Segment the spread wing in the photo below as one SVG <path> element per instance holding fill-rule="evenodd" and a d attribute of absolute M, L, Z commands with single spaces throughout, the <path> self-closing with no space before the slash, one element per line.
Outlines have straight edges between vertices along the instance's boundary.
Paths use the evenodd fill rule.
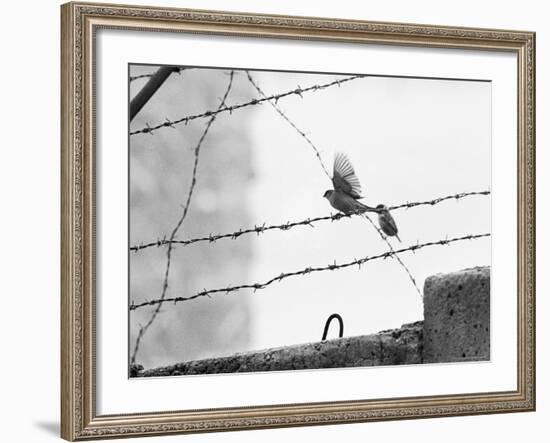
<path fill-rule="evenodd" d="M 351 163 L 345 154 L 339 152 L 335 156 L 334 160 L 333 175 L 332 179 L 334 188 L 336 191 L 340 191 L 350 195 L 355 198 L 361 198 L 361 186 Z"/>

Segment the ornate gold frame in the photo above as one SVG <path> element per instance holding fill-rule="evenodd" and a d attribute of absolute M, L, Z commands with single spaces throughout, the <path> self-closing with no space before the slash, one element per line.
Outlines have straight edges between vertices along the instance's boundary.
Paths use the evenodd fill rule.
<path fill-rule="evenodd" d="M 123 436 L 135 436 L 309 425 L 521 411 L 533 411 L 535 407 L 535 33 L 510 31 L 281 16 L 100 4 L 70 3 L 62 6 L 62 57 L 61 61 L 62 83 L 62 179 L 62 218 L 61 383 L 61 436 L 70 441 Z M 378 43 L 401 45 L 507 51 L 517 54 L 518 62 L 518 371 L 517 391 L 505 392 L 306 404 L 99 416 L 95 409 L 94 328 L 95 266 L 94 119 L 93 72 L 94 32 L 100 27 L 214 34 Z"/>

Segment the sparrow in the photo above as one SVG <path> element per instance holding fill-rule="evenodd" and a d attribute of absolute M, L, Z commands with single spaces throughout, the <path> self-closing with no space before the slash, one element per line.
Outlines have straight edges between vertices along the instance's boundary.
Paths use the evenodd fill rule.
<path fill-rule="evenodd" d="M 324 193 L 323 197 L 327 199 L 334 208 L 347 215 L 354 214 L 360 214 L 373 209 L 365 205 L 358 201 L 361 197 L 361 186 L 351 163 L 345 154 L 341 153 L 337 153 L 334 158 L 332 183 L 333 183 L 334 190 L 328 190 Z"/>
<path fill-rule="evenodd" d="M 386 206 L 382 204 L 380 204 L 375 207 L 378 213 L 378 220 L 381 230 L 388 236 L 395 236 L 401 243 L 401 241 L 398 235 L 398 229 L 396 224 L 394 220 Z"/>

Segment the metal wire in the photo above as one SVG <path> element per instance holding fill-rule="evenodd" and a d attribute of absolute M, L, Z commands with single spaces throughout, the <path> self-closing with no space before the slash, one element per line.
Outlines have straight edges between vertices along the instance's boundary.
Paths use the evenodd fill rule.
<path fill-rule="evenodd" d="M 244 229 L 229 233 L 209 234 L 201 237 L 184 240 L 170 240 L 165 238 L 152 241 L 131 246 L 130 251 L 137 252 L 147 248 L 164 246 L 172 243 L 186 246 L 194 243 L 203 242 L 207 242 L 212 243 L 222 239 L 236 239 L 244 235 L 251 234 L 255 234 L 259 235 L 267 231 L 276 230 L 286 231 L 295 227 L 302 226 L 307 226 L 314 227 L 314 223 L 326 221 L 336 221 L 345 218 L 349 218 L 353 216 L 339 213 L 327 216 L 308 218 L 304 220 L 282 223 L 284 224 L 268 225 L 265 223 L 250 228 Z M 478 191 L 474 192 L 467 192 L 436 198 L 432 200 L 415 202 L 409 202 L 390 207 L 387 209 L 391 211 L 395 210 L 413 208 L 421 206 L 433 206 L 448 200 L 460 200 L 468 197 L 489 195 L 491 191 Z"/>
<path fill-rule="evenodd" d="M 340 86 L 347 82 L 366 77 L 366 75 L 355 75 L 323 84 L 318 84 L 305 88 L 298 87 L 292 90 L 259 99 L 255 99 L 244 103 L 220 107 L 218 109 L 206 111 L 199 114 L 182 117 L 172 121 L 168 119 L 161 123 L 151 126 L 147 124 L 146 127 L 129 132 L 131 136 L 138 134 L 149 134 L 158 129 L 169 127 L 173 127 L 178 124 L 184 123 L 185 124 L 193 120 L 201 118 L 208 118 L 218 114 L 227 112 L 232 113 L 233 111 L 261 104 L 273 100 L 276 102 L 283 98 L 296 95 L 301 97 L 306 93 L 314 92 L 326 89 L 335 86 Z"/>
<path fill-rule="evenodd" d="M 331 176 L 328 171 L 321 157 L 319 149 L 315 145 L 307 135 L 285 114 L 278 104 L 273 102 L 274 101 L 269 101 L 269 103 L 282 118 L 303 138 L 304 138 L 314 151 L 316 156 L 319 161 L 322 168 L 327 177 L 331 180 Z M 246 74 L 249 81 L 259 94 L 264 98 L 268 96 L 263 91 L 258 84 L 253 78 L 249 71 L 246 71 Z"/>
<path fill-rule="evenodd" d="M 419 288 L 414 277 L 408 267 L 402 260 L 398 255 L 393 255 L 392 258 L 394 258 L 404 269 L 408 275 L 416 290 L 422 299 L 423 297 L 423 293 Z M 382 239 L 387 245 L 389 247 L 390 251 L 395 252 L 395 251 L 392 245 L 385 235 L 383 234 L 381 230 L 370 218 L 367 214 L 362 214 L 370 223 L 373 227 L 378 233 Z"/>
<path fill-rule="evenodd" d="M 171 241 L 175 238 L 187 215 L 191 202 L 197 179 L 197 174 L 200 150 L 203 142 L 216 118 L 216 115 L 213 115 L 208 122 L 197 144 L 194 149 L 194 161 L 191 182 L 185 203 L 180 217 L 170 236 Z M 165 298 L 167 293 L 173 245 L 170 241 L 167 251 L 167 258 L 165 272 L 162 287 L 161 296 L 157 305 L 146 324 L 140 327 L 136 340 L 131 358 L 131 364 L 134 364 L 138 353 L 141 341 L 145 333 L 155 320 L 161 308 L 162 302 Z M 231 90 L 233 82 L 233 71 L 231 71 L 227 88 L 221 101 L 220 107 L 224 106 L 228 95 Z"/>
<path fill-rule="evenodd" d="M 154 306 L 163 303 L 171 302 L 175 303 L 187 301 L 217 293 L 229 293 L 244 289 L 261 290 L 276 282 L 292 277 L 304 275 L 308 275 L 312 273 L 337 270 L 355 266 L 361 267 L 364 263 L 379 259 L 384 259 L 407 252 L 413 252 L 429 247 L 438 246 L 442 246 L 461 241 L 478 239 L 491 236 L 490 232 L 485 234 L 465 235 L 465 236 L 418 244 L 404 248 L 385 252 L 377 255 L 369 256 L 340 264 L 334 263 L 329 265 L 318 267 L 310 267 L 297 271 L 282 273 L 262 283 L 245 284 L 201 291 L 189 297 L 176 297 L 150 300 L 139 303 L 132 303 L 129 308 L 131 311 L 148 306 Z"/>
<path fill-rule="evenodd" d="M 137 80 L 145 78 L 149 78 L 153 76 L 154 75 L 154 71 L 153 73 L 143 74 L 142 75 L 130 76 L 129 79 L 130 82 L 133 82 Z M 173 72 L 180 74 L 179 73 L 194 68 L 186 67 L 182 67 L 180 68 L 176 68 L 178 69 Z"/>

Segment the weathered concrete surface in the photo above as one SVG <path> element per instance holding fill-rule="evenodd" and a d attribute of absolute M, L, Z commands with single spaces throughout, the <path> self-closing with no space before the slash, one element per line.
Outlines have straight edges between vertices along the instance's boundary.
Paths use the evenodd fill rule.
<path fill-rule="evenodd" d="M 399 329 L 384 331 L 370 335 L 351 337 L 231 355 L 224 357 L 191 361 L 168 366 L 145 370 L 138 364 L 130 368 L 130 377 L 145 377 L 178 375 L 291 370 L 309 369 L 452 362 L 490 360 L 490 267 L 479 267 L 446 274 L 437 274 L 426 279 L 424 287 L 424 321 L 404 325 Z"/>
<path fill-rule="evenodd" d="M 447 274 L 440 274 L 432 276 L 426 279 L 424 287 L 424 350 L 423 357 L 424 363 L 474 361 L 490 360 L 490 267 L 478 267 Z"/>
<path fill-rule="evenodd" d="M 130 376 L 145 377 L 218 373 L 270 371 L 367 366 L 411 364 L 422 363 L 422 344 L 423 322 L 404 325 L 399 329 L 384 331 L 371 335 L 340 338 L 326 341 L 231 355 L 232 356 L 192 361 L 143 371 L 136 367 Z"/>

